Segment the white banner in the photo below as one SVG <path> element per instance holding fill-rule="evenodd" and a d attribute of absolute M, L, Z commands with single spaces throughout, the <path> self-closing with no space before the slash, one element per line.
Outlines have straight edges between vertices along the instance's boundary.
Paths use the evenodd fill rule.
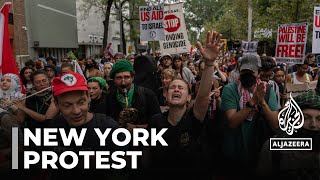
<path fill-rule="evenodd" d="M 314 15 L 313 30 L 312 47 L 312 53 L 317 54 L 319 54 L 320 52 L 320 7 L 314 7 Z"/>
<path fill-rule="evenodd" d="M 278 63 L 303 64 L 305 56 L 307 39 L 308 27 L 308 23 L 294 23 L 290 24 L 285 24 L 279 25 L 278 30 L 277 39 L 276 52 L 276 56 L 275 56 Z"/>
<path fill-rule="evenodd" d="M 164 20 L 163 3 L 162 5 L 150 6 L 141 6 L 139 7 L 140 27 L 140 41 L 156 41 L 163 40 L 165 39 L 164 34 L 163 21 Z"/>
<path fill-rule="evenodd" d="M 177 3 L 179 4 L 169 4 L 164 6 L 164 19 L 165 39 L 164 41 L 160 41 L 160 48 L 162 53 L 178 54 L 179 53 L 189 53 L 191 48 L 191 45 L 188 39 L 184 17 L 182 9 L 182 3 Z"/>

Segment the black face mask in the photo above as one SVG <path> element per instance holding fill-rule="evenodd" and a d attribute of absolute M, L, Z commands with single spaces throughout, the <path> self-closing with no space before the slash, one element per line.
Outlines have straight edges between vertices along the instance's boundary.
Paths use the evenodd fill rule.
<path fill-rule="evenodd" d="M 249 88 L 253 86 L 256 82 L 256 78 L 253 74 L 249 73 L 245 73 L 245 74 L 240 75 L 240 79 L 241 85 L 245 88 Z"/>
<path fill-rule="evenodd" d="M 90 69 L 91 68 L 95 66 L 92 64 L 87 64 L 86 67 Z"/>

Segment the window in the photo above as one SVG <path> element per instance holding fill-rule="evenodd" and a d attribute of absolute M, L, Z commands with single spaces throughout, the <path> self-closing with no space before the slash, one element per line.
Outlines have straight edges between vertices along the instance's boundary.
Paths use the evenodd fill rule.
<path fill-rule="evenodd" d="M 13 25 L 14 23 L 13 14 L 11 13 L 9 13 L 8 19 L 8 23 Z"/>

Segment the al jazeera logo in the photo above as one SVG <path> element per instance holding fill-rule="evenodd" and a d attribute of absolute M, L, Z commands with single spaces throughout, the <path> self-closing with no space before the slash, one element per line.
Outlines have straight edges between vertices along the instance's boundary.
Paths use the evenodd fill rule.
<path fill-rule="evenodd" d="M 301 128 L 303 126 L 304 122 L 304 116 L 300 108 L 293 98 L 292 97 L 290 92 L 290 97 L 289 99 L 286 103 L 284 108 L 280 111 L 278 115 L 279 125 L 280 129 L 284 131 L 290 136 L 291 136 L 298 131 L 297 130 Z M 294 138 L 289 137 L 287 138 L 270 138 L 270 150 L 312 150 L 312 138 Z"/>

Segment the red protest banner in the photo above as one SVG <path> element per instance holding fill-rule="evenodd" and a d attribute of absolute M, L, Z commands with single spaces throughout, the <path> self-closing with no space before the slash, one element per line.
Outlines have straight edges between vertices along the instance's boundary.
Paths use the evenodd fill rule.
<path fill-rule="evenodd" d="M 279 25 L 278 30 L 277 39 L 276 54 L 276 58 L 277 62 L 283 63 L 302 64 L 304 59 L 306 48 L 307 39 L 308 27 L 308 23 L 294 23 L 292 24 L 285 24 Z"/>

